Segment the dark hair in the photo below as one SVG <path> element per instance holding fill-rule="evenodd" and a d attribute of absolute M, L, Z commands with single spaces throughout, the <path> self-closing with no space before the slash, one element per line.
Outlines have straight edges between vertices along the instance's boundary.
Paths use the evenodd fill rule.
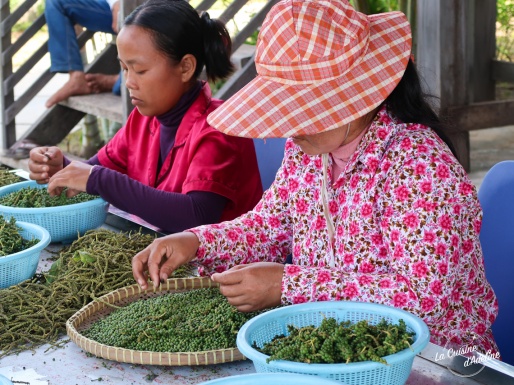
<path fill-rule="evenodd" d="M 176 64 L 187 54 L 191 54 L 196 58 L 197 66 L 194 76 L 196 80 L 205 66 L 207 78 L 212 81 L 225 78 L 233 72 L 233 65 L 230 60 L 232 45 L 230 36 L 223 22 L 215 19 L 210 19 L 209 15 L 205 12 L 200 16 L 196 10 L 185 0 L 149 0 L 136 8 L 124 21 L 123 26 L 137 26 L 145 29 L 150 33 L 157 48 Z"/>
<path fill-rule="evenodd" d="M 432 128 L 435 132 L 448 146 L 454 155 L 457 157 L 455 149 L 451 141 L 445 134 L 446 126 L 435 112 L 428 101 L 431 96 L 423 92 L 420 78 L 413 62 L 409 60 L 406 70 L 401 80 L 393 91 L 385 101 L 389 112 L 404 123 L 418 123 Z"/>

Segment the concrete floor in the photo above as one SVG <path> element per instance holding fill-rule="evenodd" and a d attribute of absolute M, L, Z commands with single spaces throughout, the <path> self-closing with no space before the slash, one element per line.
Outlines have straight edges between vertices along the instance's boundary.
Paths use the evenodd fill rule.
<path fill-rule="evenodd" d="M 486 172 L 495 164 L 501 161 L 508 160 L 514 160 L 514 126 L 505 126 L 507 127 L 485 129 L 471 132 L 470 137 L 471 152 L 470 155 L 471 163 L 470 178 L 478 188 Z"/>

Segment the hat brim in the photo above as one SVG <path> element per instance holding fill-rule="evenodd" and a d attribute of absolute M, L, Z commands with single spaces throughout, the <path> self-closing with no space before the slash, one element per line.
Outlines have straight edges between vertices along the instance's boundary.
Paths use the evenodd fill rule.
<path fill-rule="evenodd" d="M 390 12 L 382 14 L 369 15 L 370 37 L 367 51 L 361 61 L 339 78 L 329 81 L 310 84 L 293 85 L 276 82 L 272 78 L 259 75 L 236 93 L 208 116 L 208 123 L 220 131 L 229 135 L 254 138 L 289 137 L 303 135 L 310 135 L 340 127 L 365 115 L 381 104 L 395 88 L 404 74 L 411 52 L 411 33 L 409 23 L 404 14 L 399 12 Z"/>

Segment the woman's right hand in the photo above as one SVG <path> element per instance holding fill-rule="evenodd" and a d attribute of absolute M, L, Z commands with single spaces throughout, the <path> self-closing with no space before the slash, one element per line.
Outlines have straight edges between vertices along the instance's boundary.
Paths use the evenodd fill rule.
<path fill-rule="evenodd" d="M 132 266 L 133 276 L 143 291 L 148 288 L 148 275 L 153 283 L 154 289 L 158 287 L 160 283 L 168 279 L 172 272 L 182 265 L 187 263 L 193 260 L 200 245 L 198 238 L 194 233 L 186 231 L 155 239 L 152 243 L 143 250 L 134 256 L 132 260 Z"/>
<path fill-rule="evenodd" d="M 63 161 L 64 157 L 62 151 L 57 146 L 48 147 L 44 146 L 35 148 L 30 151 L 29 162 L 29 175 L 30 179 L 35 181 L 40 184 L 44 184 L 48 183 L 50 177 L 63 168 Z"/>

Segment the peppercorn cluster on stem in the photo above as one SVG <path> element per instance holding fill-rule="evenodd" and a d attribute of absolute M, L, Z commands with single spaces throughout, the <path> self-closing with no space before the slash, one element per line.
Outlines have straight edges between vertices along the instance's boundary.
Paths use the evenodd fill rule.
<path fill-rule="evenodd" d="M 338 322 L 335 318 L 324 318 L 319 327 L 312 326 L 296 327 L 292 325 L 287 325 L 288 335 L 278 335 L 260 349 L 254 341 L 253 347 L 270 357 L 266 361 L 283 360 L 307 363 L 345 363 L 365 361 L 369 360 L 388 364 L 383 357 L 393 354 L 410 347 L 414 340 L 415 333 L 408 331 L 404 320 L 400 319 L 397 325 L 382 319 L 378 324 L 374 325 L 365 320 L 354 323 L 347 321 Z"/>
<path fill-rule="evenodd" d="M 5 219 L 3 215 L 0 215 L 0 257 L 10 255 L 22 251 L 31 247 L 38 243 L 39 239 L 34 238 L 30 239 L 24 239 L 20 232 L 21 228 L 17 225 L 14 217 L 12 217 L 8 220 Z"/>
<path fill-rule="evenodd" d="M 0 187 L 1 187 L 15 183 L 20 182 L 22 179 L 18 176 L 10 171 L 9 169 L 0 166 Z"/>
<path fill-rule="evenodd" d="M 177 293 L 169 293 L 147 299 L 142 299 L 116 310 L 105 317 L 92 324 L 90 328 L 84 331 L 83 335 L 95 341 L 110 346 L 142 351 L 183 353 L 235 348 L 237 333 L 244 323 L 261 312 L 246 313 L 238 312 L 220 292 L 218 288 L 205 288 Z"/>
<path fill-rule="evenodd" d="M 92 195 L 82 192 L 72 197 L 68 198 L 66 195 L 66 190 L 65 188 L 59 196 L 50 196 L 48 192 L 45 188 L 29 187 L 25 187 L 0 197 L 0 205 L 21 208 L 35 208 L 54 207 L 86 202 L 97 198 L 97 196 Z"/>
<path fill-rule="evenodd" d="M 60 251 L 57 259 L 48 271 L 22 283 L 0 290 L 0 358 L 49 343 L 51 347 L 60 347 L 59 339 L 65 332 L 65 326 L 67 319 L 84 306 L 96 298 L 125 286 L 134 285 L 131 263 L 132 257 L 151 243 L 156 237 L 138 232 L 116 232 L 104 229 L 89 230 L 71 244 Z M 191 265 L 185 265 L 174 272 L 173 277 L 189 277 L 193 275 L 194 269 Z"/>

